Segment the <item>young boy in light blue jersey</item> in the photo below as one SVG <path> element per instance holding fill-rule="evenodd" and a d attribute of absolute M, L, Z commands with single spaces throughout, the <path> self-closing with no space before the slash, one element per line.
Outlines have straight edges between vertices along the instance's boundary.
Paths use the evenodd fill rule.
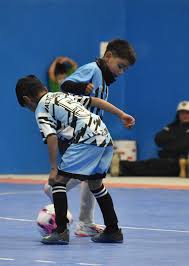
<path fill-rule="evenodd" d="M 60 92 L 55 93 L 49 92 L 41 82 L 35 76 L 31 75 L 18 80 L 16 87 L 16 93 L 18 102 L 22 107 L 26 107 L 35 113 L 36 121 L 40 130 L 44 143 L 47 143 L 51 170 L 49 174 L 49 183 L 52 187 L 53 200 L 55 209 L 57 229 L 50 235 L 42 238 L 42 243 L 47 244 L 55 244 L 64 245 L 69 244 L 69 231 L 67 227 L 68 220 L 67 217 L 67 205 L 66 185 L 71 177 L 83 181 L 88 181 L 89 188 L 95 197 L 101 210 L 104 219 L 105 229 L 104 231 L 92 237 L 92 241 L 103 243 L 123 243 L 123 235 L 118 226 L 118 220 L 116 215 L 111 197 L 107 190 L 102 183 L 102 179 L 105 178 L 113 155 L 112 140 L 108 130 L 98 115 L 91 113 L 83 105 L 100 108 L 107 111 L 119 117 L 125 127 L 132 127 L 135 123 L 135 119 L 106 101 L 93 97 L 82 96 L 80 97 Z M 61 139 L 65 138 L 70 140 L 70 145 L 63 155 L 58 165 L 58 138 Z"/>
<path fill-rule="evenodd" d="M 117 78 L 127 70 L 129 66 L 134 65 L 136 58 L 135 52 L 131 45 L 125 40 L 116 39 L 109 42 L 106 49 L 105 53 L 103 57 L 98 59 L 94 62 L 89 63 L 80 67 L 73 73 L 65 79 L 63 81 L 61 85 L 61 89 L 63 92 L 67 92 L 79 95 L 88 95 L 106 100 L 108 100 L 108 86 L 115 82 Z M 103 119 L 103 110 L 98 109 L 100 108 L 91 107 L 90 111 L 98 115 Z"/>
<path fill-rule="evenodd" d="M 71 93 L 75 95 L 88 95 L 102 99 L 106 101 L 108 100 L 108 86 L 115 82 L 118 77 L 126 71 L 128 67 L 134 64 L 136 59 L 135 57 L 135 53 L 131 45 L 125 40 L 116 39 L 109 42 L 106 49 L 105 53 L 103 57 L 98 59 L 94 62 L 89 63 L 80 67 L 73 73 L 60 83 L 62 91 Z M 94 223 L 94 216 L 95 200 L 92 194 L 89 190 L 86 182 L 81 182 L 81 199 L 79 221 L 76 228 L 75 234 L 79 236 L 89 236 L 101 230 L 100 226 Z M 88 106 L 87 109 L 93 113 L 99 115 L 103 120 L 103 113 L 104 111 L 97 107 L 92 107 Z M 69 189 L 73 187 L 78 184 L 78 180 L 70 180 L 68 187 Z M 51 186 L 45 185 L 46 194 L 52 197 Z"/>

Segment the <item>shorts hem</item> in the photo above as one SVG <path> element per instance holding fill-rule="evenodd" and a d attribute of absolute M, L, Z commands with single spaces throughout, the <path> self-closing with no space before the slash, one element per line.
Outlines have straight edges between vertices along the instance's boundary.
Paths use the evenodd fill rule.
<path fill-rule="evenodd" d="M 62 170 L 58 170 L 58 175 L 59 175 L 70 178 L 78 179 L 82 181 L 89 180 L 93 180 L 102 179 L 106 177 L 106 173 L 101 174 L 99 173 L 98 173 L 91 175 L 78 174 L 74 173 L 66 172 Z"/>

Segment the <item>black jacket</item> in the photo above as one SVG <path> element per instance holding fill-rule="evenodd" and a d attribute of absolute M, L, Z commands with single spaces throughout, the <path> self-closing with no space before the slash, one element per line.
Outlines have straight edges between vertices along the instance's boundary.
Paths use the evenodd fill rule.
<path fill-rule="evenodd" d="M 162 130 L 156 134 L 155 138 L 155 142 L 160 148 L 159 152 L 158 153 L 160 158 L 174 158 L 176 159 L 182 157 L 187 157 L 189 152 L 189 123 L 185 123 L 181 124 L 177 119 L 176 121 L 168 125 Z"/>

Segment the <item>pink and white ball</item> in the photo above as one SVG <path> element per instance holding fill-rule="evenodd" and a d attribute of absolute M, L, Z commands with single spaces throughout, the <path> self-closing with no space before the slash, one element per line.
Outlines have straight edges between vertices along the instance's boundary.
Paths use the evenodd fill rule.
<path fill-rule="evenodd" d="M 55 220 L 55 213 L 54 206 L 53 204 L 49 204 L 40 210 L 37 219 L 37 226 L 39 231 L 41 235 L 41 236 L 45 236 L 50 234 L 55 230 L 57 226 Z M 67 212 L 67 217 L 69 221 L 69 226 L 73 221 L 72 215 L 69 210 Z"/>

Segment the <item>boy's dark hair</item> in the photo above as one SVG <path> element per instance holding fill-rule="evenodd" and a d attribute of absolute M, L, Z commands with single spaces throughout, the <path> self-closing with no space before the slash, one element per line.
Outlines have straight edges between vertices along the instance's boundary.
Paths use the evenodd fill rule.
<path fill-rule="evenodd" d="M 111 51 L 114 56 L 124 59 L 127 59 L 131 66 L 132 65 L 135 63 L 136 59 L 136 54 L 133 48 L 128 42 L 128 41 L 120 39 L 115 39 L 111 41 L 110 41 L 107 46 L 105 53 L 106 55 L 106 52 Z"/>
<path fill-rule="evenodd" d="M 62 63 L 57 63 L 55 67 L 55 75 L 62 74 L 66 74 L 68 70 L 69 71 L 72 67 L 72 65 L 68 62 L 63 62 L 65 63 L 60 64 Z"/>
<path fill-rule="evenodd" d="M 29 75 L 23 78 L 19 79 L 16 85 L 16 91 L 17 99 L 20 105 L 23 107 L 25 106 L 25 102 L 24 101 L 23 96 L 26 96 L 35 98 L 39 93 L 44 91 L 45 87 L 39 79 L 34 75 Z"/>

